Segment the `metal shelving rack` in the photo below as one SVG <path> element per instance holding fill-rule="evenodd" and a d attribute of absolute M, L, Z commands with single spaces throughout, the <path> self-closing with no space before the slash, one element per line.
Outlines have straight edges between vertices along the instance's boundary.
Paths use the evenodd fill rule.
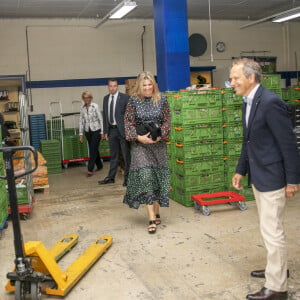
<path fill-rule="evenodd" d="M 29 127 L 28 114 L 28 99 L 26 94 L 19 92 L 19 104 L 20 124 L 22 143 L 22 145 L 30 145 Z M 28 195 L 28 204 L 19 204 L 18 206 L 19 212 L 23 219 L 27 219 L 29 216 L 33 208 L 34 198 L 33 185 L 32 174 L 28 174 L 25 178 L 26 178 L 27 191 Z M 31 170 L 31 159 L 29 150 L 25 150 L 24 155 L 25 169 L 26 171 Z M 9 206 L 8 212 L 11 213 Z"/>

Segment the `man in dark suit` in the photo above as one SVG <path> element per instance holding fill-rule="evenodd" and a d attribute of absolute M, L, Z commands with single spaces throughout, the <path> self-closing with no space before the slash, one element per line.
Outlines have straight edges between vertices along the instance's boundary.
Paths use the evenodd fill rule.
<path fill-rule="evenodd" d="M 123 186 L 127 186 L 127 178 L 129 170 L 130 160 L 130 151 L 129 144 L 125 138 L 124 115 L 129 97 L 127 94 L 122 93 L 118 91 L 118 83 L 116 79 L 110 79 L 108 82 L 108 86 L 109 94 L 104 97 L 103 104 L 103 138 L 109 140 L 110 152 L 110 168 L 108 176 L 102 180 L 97 183 L 102 184 L 107 184 L 115 182 L 115 177 L 118 167 L 119 155 L 120 149 L 123 156 L 125 168 L 125 174 L 124 179 Z"/>
<path fill-rule="evenodd" d="M 267 264 L 265 270 L 252 271 L 250 275 L 254 277 L 267 278 L 264 287 L 256 293 L 247 295 L 247 299 L 288 299 L 287 288 L 287 259 L 284 230 L 283 225 L 286 197 L 291 198 L 298 192 L 300 180 L 300 160 L 295 137 L 285 104 L 276 94 L 260 86 L 261 69 L 259 64 L 249 59 L 243 59 L 233 63 L 230 75 L 231 85 L 235 90 L 236 94 L 244 96 L 243 113 L 244 139 L 241 153 L 236 172 L 232 180 L 232 184 L 238 190 L 242 189 L 241 179 L 248 173 L 250 177 L 257 205 L 261 232 L 267 252 Z"/>

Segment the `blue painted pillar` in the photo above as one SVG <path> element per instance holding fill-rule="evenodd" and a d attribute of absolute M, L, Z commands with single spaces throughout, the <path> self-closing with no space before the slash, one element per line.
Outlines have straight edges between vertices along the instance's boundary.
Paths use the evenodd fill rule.
<path fill-rule="evenodd" d="M 188 32 L 187 0 L 153 0 L 156 50 L 157 78 L 159 87 L 161 91 L 176 90 L 190 86 L 190 70 L 189 55 Z"/>

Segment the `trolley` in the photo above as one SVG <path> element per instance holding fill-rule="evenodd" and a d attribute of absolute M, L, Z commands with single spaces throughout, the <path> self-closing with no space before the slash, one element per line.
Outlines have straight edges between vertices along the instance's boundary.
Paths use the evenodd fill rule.
<path fill-rule="evenodd" d="M 69 117 L 73 117 L 73 123 L 72 134 L 78 135 L 78 125 L 79 121 L 78 117 L 81 113 L 76 109 L 80 108 L 81 101 L 72 101 L 72 112 L 68 113 L 62 113 L 62 107 L 61 102 L 57 101 L 53 101 L 55 102 L 50 102 L 50 138 L 59 140 L 61 143 L 62 161 L 63 167 L 67 168 L 69 163 L 80 162 L 85 162 L 89 160 L 88 156 L 76 158 L 66 158 L 64 152 L 64 136 L 65 122 L 65 118 Z"/>

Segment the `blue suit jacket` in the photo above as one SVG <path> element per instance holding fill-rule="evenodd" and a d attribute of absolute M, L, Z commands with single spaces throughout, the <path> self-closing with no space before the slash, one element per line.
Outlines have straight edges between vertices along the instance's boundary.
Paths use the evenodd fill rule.
<path fill-rule="evenodd" d="M 115 116 L 116 120 L 118 129 L 121 135 L 125 138 L 125 134 L 124 117 L 125 112 L 129 98 L 129 95 L 119 92 L 117 102 L 116 101 Z M 109 136 L 109 128 L 108 109 L 109 95 L 104 96 L 103 105 L 103 130 L 104 134 L 108 134 Z"/>
<path fill-rule="evenodd" d="M 245 121 L 246 103 L 243 104 L 243 119 L 244 137 L 242 149 L 236 172 L 242 175 L 249 173 L 250 180 L 259 191 L 264 192 L 276 190 L 282 188 L 287 184 L 296 184 L 300 183 L 300 159 L 295 136 L 285 103 L 274 93 L 260 86 L 257 91 L 254 97 L 248 122 L 248 127 L 246 127 Z"/>

